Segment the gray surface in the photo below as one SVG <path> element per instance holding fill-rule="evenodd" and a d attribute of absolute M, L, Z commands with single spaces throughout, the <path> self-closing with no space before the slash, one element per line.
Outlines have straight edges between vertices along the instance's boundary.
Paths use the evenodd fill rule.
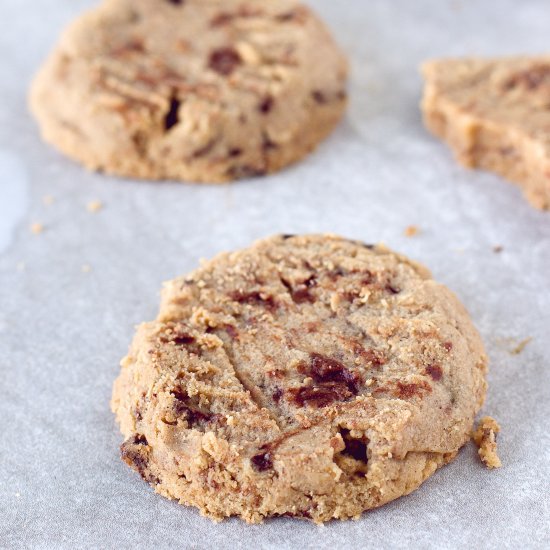
<path fill-rule="evenodd" d="M 352 101 L 346 121 L 320 150 L 300 165 L 263 180 L 222 187 L 137 183 L 87 173 L 40 142 L 24 102 L 30 78 L 63 25 L 92 2 L 83 0 L 0 0 L 2 27 L 0 35 L 0 271 L 0 548 L 361 548 L 543 548 L 549 544 L 550 440 L 548 435 L 550 372 L 548 344 L 550 337 L 550 215 L 531 210 L 515 188 L 488 174 L 466 172 L 453 163 L 447 150 L 423 131 L 417 106 L 421 84 L 416 67 L 422 59 L 443 54 L 539 52 L 548 49 L 548 0 L 449 1 L 437 0 L 314 1 L 353 60 Z M 364 516 L 359 522 L 332 523 L 323 528 L 283 518 L 253 528 L 235 520 L 215 526 L 192 509 L 183 508 L 156 495 L 117 458 L 121 438 L 109 409 L 111 385 L 133 333 L 133 324 L 155 316 L 160 282 L 193 268 L 200 257 L 247 245 L 251 240 L 277 232 L 310 232 L 329 231 L 369 241 L 381 241 L 431 266 L 436 277 L 454 289 L 465 303 L 483 335 L 492 361 L 489 396 L 483 411 L 496 417 L 504 428 L 499 442 L 504 468 L 490 473 L 481 467 L 471 446 L 414 494 Z M 92 199 L 103 200 L 105 209 L 90 215 L 84 206 Z M 408 224 L 419 224 L 422 234 L 409 240 L 402 233 Z M 509 351 L 527 336 L 534 339 L 519 356 Z M 37 237 L 29 232 L 31 222 L 42 222 L 47 230 Z M 57 202 L 47 208 L 41 201 L 49 193 Z M 501 255 L 492 251 L 493 245 L 505 246 Z M 82 264 L 90 264 L 92 271 L 83 274 Z"/>

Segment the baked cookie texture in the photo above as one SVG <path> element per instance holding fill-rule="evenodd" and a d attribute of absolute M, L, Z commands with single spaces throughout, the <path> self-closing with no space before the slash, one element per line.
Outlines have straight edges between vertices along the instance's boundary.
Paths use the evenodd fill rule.
<path fill-rule="evenodd" d="M 122 458 L 162 495 L 199 508 L 201 513 L 216 520 L 236 515 L 253 524 L 276 514 L 320 521 L 358 517 L 364 511 L 411 492 L 440 467 L 450 461 L 470 438 L 474 417 L 484 400 L 487 359 L 479 336 L 463 306 L 451 291 L 434 281 L 426 268 L 380 246 L 372 246 L 327 235 L 271 237 L 239 252 L 221 254 L 192 273 L 165 284 L 157 320 L 140 326 L 114 386 L 112 406 L 126 440 L 121 447 Z"/>
<path fill-rule="evenodd" d="M 292 0 L 105 0 L 98 8 L 86 14 L 70 26 L 36 78 L 31 91 L 31 109 L 38 120 L 45 140 L 87 167 L 127 177 L 221 182 L 273 172 L 305 156 L 333 130 L 345 110 L 347 62 L 326 28 L 310 9 Z"/>
<path fill-rule="evenodd" d="M 537 208 L 550 209 L 550 56 L 493 59 L 444 59 L 427 62 L 422 69 L 426 82 L 422 107 L 426 126 L 451 147 L 458 161 L 468 167 L 477 167 L 493 171 L 519 185 L 530 203 Z"/>

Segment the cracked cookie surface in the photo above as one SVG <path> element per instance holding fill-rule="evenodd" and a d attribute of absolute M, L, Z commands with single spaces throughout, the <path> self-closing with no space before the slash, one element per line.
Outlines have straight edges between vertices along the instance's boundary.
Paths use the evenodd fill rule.
<path fill-rule="evenodd" d="M 177 2 L 166 0 L 105 0 L 99 7 L 78 19 L 65 33 L 36 78 L 31 91 L 31 106 L 46 140 L 87 167 L 129 177 L 219 182 L 271 173 L 303 157 L 333 130 L 346 106 L 346 61 L 322 22 L 308 8 L 292 0 L 188 0 Z"/>
<path fill-rule="evenodd" d="M 426 83 L 422 107 L 426 126 L 450 146 L 459 162 L 468 167 L 475 167 L 490 170 L 519 185 L 530 203 L 537 208 L 550 209 L 550 56 L 493 59 L 445 59 L 428 62 L 422 68 Z"/>
<path fill-rule="evenodd" d="M 486 359 L 480 338 L 463 306 L 449 289 L 433 281 L 425 268 L 384 248 L 326 235 L 272 237 L 258 242 L 248 249 L 219 255 L 193 272 L 164 285 L 158 319 L 140 326 L 114 386 L 112 405 L 126 440 L 121 447 L 123 459 L 162 495 L 199 508 L 203 514 L 215 519 L 234 515 L 255 523 L 268 516 L 285 515 L 321 522 L 335 518 L 348 519 L 414 490 L 439 467 L 453 459 L 460 447 L 470 439 L 474 416 L 484 400 Z"/>

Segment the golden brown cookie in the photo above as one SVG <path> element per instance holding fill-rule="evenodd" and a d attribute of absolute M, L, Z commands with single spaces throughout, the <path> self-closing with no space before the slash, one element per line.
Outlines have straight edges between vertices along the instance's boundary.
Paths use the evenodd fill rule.
<path fill-rule="evenodd" d="M 426 83 L 422 106 L 426 127 L 449 144 L 459 162 L 468 167 L 477 167 L 491 170 L 521 186 L 529 202 L 536 208 L 550 209 L 550 56 L 494 59 L 446 59 L 428 62 L 422 68 Z"/>
<path fill-rule="evenodd" d="M 114 388 L 112 405 L 126 440 L 122 446 L 122 458 L 162 495 L 199 508 L 203 514 L 215 519 L 235 515 L 254 523 L 268 516 L 285 515 L 321 521 L 351 518 L 416 489 L 435 470 L 453 459 L 470 437 L 474 418 L 485 396 L 486 359 L 480 337 L 463 307 L 450 290 L 432 280 L 427 269 L 381 246 L 372 246 L 327 235 L 271 237 L 239 252 L 221 254 L 192 273 L 165 284 L 158 319 L 140 326 Z"/>
<path fill-rule="evenodd" d="M 334 129 L 346 106 L 346 61 L 322 22 L 309 9 L 293 0 L 105 0 L 99 7 L 77 20 L 64 34 L 33 84 L 30 103 L 41 127 L 44 139 L 87 167 L 129 177 L 219 182 L 274 172 L 306 155 Z"/>

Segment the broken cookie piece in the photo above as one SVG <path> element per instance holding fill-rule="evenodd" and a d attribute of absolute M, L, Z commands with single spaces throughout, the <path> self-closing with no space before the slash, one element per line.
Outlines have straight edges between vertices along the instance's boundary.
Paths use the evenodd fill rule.
<path fill-rule="evenodd" d="M 442 139 L 450 146 L 459 162 L 467 167 L 490 170 L 519 185 L 532 206 L 542 209 L 550 209 L 550 56 L 482 59 L 473 58 L 436 60 L 425 63 L 421 69 L 426 81 L 422 107 L 425 124 L 434 134 Z"/>
<path fill-rule="evenodd" d="M 31 91 L 31 105 L 45 140 L 91 169 L 134 178 L 221 182 L 273 173 L 305 156 L 334 129 L 346 107 L 347 61 L 321 20 L 309 9 L 292 0 L 184 0 L 106 0 L 70 26 L 36 78 Z"/>
<path fill-rule="evenodd" d="M 488 416 L 483 418 L 479 421 L 477 429 L 473 432 L 472 436 L 476 445 L 479 446 L 478 453 L 481 460 L 489 469 L 500 468 L 502 465 L 497 453 L 497 442 L 496 444 L 497 435 L 500 431 L 500 426 L 493 418 Z"/>

